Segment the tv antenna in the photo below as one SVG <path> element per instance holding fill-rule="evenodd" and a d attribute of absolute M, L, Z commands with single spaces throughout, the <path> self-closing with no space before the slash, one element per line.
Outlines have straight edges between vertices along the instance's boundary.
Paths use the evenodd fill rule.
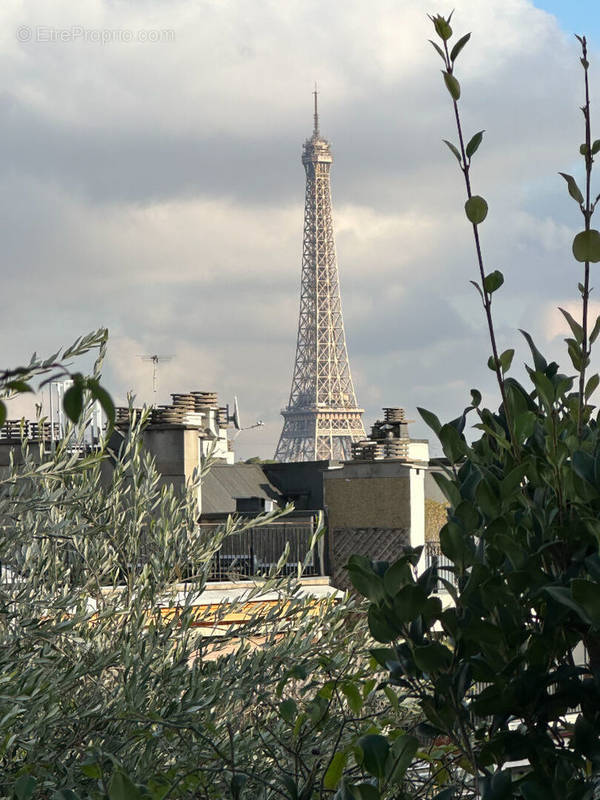
<path fill-rule="evenodd" d="M 153 375 L 152 384 L 154 397 L 155 401 L 158 388 L 158 369 L 159 363 L 167 362 L 171 361 L 174 357 L 173 355 L 162 355 L 155 354 L 151 355 L 139 355 L 138 357 L 144 361 L 153 363 Z"/>

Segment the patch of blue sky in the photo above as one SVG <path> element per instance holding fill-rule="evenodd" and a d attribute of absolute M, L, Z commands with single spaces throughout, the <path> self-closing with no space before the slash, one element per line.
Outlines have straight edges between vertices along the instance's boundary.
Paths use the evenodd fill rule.
<path fill-rule="evenodd" d="M 556 17 L 561 27 L 566 33 L 579 34 L 585 34 L 591 45 L 596 50 L 600 50 L 600 7 L 597 0 L 534 0 L 535 6 L 552 14 Z"/>

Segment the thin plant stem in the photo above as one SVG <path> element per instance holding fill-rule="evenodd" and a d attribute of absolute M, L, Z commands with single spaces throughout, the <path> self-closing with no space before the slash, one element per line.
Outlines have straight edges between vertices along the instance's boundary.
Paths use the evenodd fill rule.
<path fill-rule="evenodd" d="M 587 43 L 584 35 L 581 39 L 582 51 L 582 63 L 584 70 L 585 92 L 585 102 L 583 111 L 585 122 L 585 159 L 586 173 L 585 206 L 582 210 L 585 222 L 585 232 L 589 231 L 593 210 L 591 206 L 591 178 L 593 157 L 592 156 L 589 87 L 588 75 Z M 589 356 L 588 337 L 588 318 L 590 261 L 585 261 L 584 266 L 584 276 L 582 296 L 582 321 L 583 335 L 581 348 L 582 352 L 582 360 L 579 378 L 578 418 L 578 439 L 582 438 L 585 403 L 585 383 L 586 367 Z"/>
<path fill-rule="evenodd" d="M 492 296 L 485 288 L 485 272 L 481 244 L 479 235 L 478 224 L 472 223 L 480 281 L 481 294 L 487 323 L 494 364 L 494 369 L 502 400 L 509 435 L 515 454 L 518 454 L 519 448 L 514 434 L 510 412 L 508 405 L 503 373 L 499 357 L 492 313 Z M 467 157 L 457 100 L 452 99 L 459 141 L 461 157 L 462 157 L 461 170 L 463 172 L 468 199 L 472 198 L 472 192 L 470 178 L 470 159 Z M 453 69 L 446 40 L 444 40 L 444 47 L 447 71 L 452 74 Z"/>

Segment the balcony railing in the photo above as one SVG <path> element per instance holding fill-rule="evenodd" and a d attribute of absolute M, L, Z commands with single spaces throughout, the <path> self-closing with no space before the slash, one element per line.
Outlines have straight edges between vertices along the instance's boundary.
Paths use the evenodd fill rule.
<path fill-rule="evenodd" d="M 438 572 L 438 577 L 443 579 L 455 586 L 457 585 L 456 576 L 452 570 L 453 562 L 442 553 L 439 542 L 426 542 L 425 547 L 425 552 L 426 568 L 429 568 L 437 558 Z M 439 580 L 436 591 L 445 591 L 445 587 Z"/>
<path fill-rule="evenodd" d="M 311 547 L 314 527 L 312 521 L 304 524 L 266 524 L 228 535 L 224 538 L 218 551 L 214 554 L 208 575 L 208 581 L 249 580 L 266 574 L 278 564 L 288 545 L 287 557 L 281 568 L 282 575 L 297 575 L 299 562 L 304 565 L 302 575 L 308 577 L 325 575 L 323 547 L 318 545 Z M 19 564 L 20 558 L 6 562 L 0 559 L 0 587 L 17 587 L 28 575 Z M 80 573 L 83 566 L 80 555 L 67 547 L 62 552 L 57 563 L 64 566 L 63 572 L 69 572 L 71 581 Z M 198 572 L 197 565 L 188 564 L 181 571 L 183 581 Z M 200 524 L 200 533 L 213 534 L 220 526 L 216 524 Z M 141 549 L 134 570 L 140 572 L 148 558 Z"/>
<path fill-rule="evenodd" d="M 314 529 L 312 524 L 297 525 L 282 523 L 259 526 L 226 536 L 219 550 L 214 557 L 209 576 L 210 581 L 221 581 L 230 579 L 247 580 L 266 573 L 278 563 L 289 543 L 289 549 L 286 561 L 282 569 L 283 574 L 296 574 L 299 562 L 305 563 L 304 576 L 325 575 L 322 555 L 317 547 L 310 547 Z M 218 526 L 210 524 L 201 524 L 201 531 L 214 532 Z"/>

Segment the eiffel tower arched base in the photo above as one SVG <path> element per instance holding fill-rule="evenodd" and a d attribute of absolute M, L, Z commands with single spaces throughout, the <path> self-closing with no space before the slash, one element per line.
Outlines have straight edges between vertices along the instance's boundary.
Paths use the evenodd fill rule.
<path fill-rule="evenodd" d="M 288 409 L 282 411 L 284 424 L 275 456 L 275 461 L 290 462 L 324 460 L 350 460 L 352 453 L 352 443 L 364 439 L 364 430 L 361 419 L 362 409 L 343 410 L 339 409 Z"/>

